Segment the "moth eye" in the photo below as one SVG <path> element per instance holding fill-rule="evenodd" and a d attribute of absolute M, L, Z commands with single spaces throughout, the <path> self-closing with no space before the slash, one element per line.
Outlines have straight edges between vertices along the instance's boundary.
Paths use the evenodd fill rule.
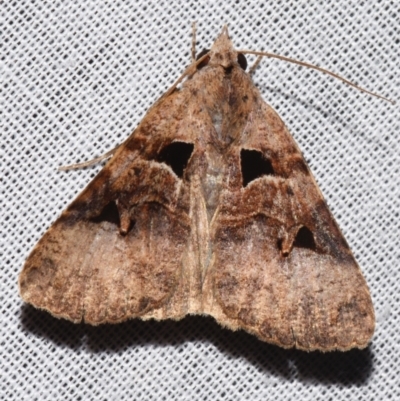
<path fill-rule="evenodd" d="M 120 225 L 120 219 L 118 209 L 116 204 L 115 201 L 111 201 L 105 206 L 99 215 L 91 219 L 91 221 L 98 223 L 105 221 L 109 222 L 118 226 Z"/>
<path fill-rule="evenodd" d="M 197 70 L 199 70 L 207 65 L 210 59 L 210 57 L 206 57 L 199 65 L 196 66 Z M 206 54 L 209 53 L 210 49 L 204 49 L 197 55 L 196 60 L 198 60 Z"/>
<path fill-rule="evenodd" d="M 243 186 L 245 187 L 252 181 L 264 175 L 274 175 L 275 173 L 270 160 L 266 159 L 262 153 L 255 150 L 251 150 L 241 149 L 241 167 L 243 182 Z"/>
<path fill-rule="evenodd" d="M 170 166 L 174 172 L 179 178 L 183 178 L 183 174 L 186 167 L 193 151 L 194 145 L 190 143 L 180 142 L 173 142 L 163 148 L 160 152 L 156 161 L 164 163 Z"/>
<path fill-rule="evenodd" d="M 316 250 L 316 246 L 313 234 L 312 233 L 307 227 L 304 226 L 300 228 L 300 229 L 297 233 L 295 240 L 293 244 L 294 247 L 302 248 L 306 248 L 310 249 L 314 251 Z"/>
<path fill-rule="evenodd" d="M 242 53 L 238 53 L 238 55 L 237 59 L 238 63 L 243 70 L 246 70 L 247 66 L 247 60 L 245 56 Z"/>

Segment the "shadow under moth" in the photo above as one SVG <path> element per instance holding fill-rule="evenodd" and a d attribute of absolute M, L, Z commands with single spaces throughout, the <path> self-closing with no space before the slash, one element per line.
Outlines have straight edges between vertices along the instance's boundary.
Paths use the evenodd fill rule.
<path fill-rule="evenodd" d="M 243 53 L 234 49 L 225 26 L 210 50 L 206 51 L 186 69 L 180 80 L 155 103 L 129 138 L 119 146 L 108 163 L 43 236 L 28 257 L 19 278 L 20 294 L 25 301 L 60 318 L 91 324 L 116 323 L 132 318 L 151 319 L 180 319 L 189 314 L 209 315 L 222 325 L 234 330 L 243 329 L 264 341 L 287 348 L 327 351 L 366 347 L 373 335 L 375 323 L 374 310 L 366 282 L 297 145 L 277 113 L 265 103 L 246 70 L 246 60 Z M 186 78 L 179 89 L 176 85 Z"/>

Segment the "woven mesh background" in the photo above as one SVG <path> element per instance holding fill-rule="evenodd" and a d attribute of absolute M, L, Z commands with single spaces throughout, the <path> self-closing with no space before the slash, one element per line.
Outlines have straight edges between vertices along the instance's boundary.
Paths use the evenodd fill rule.
<path fill-rule="evenodd" d="M 400 268 L 400 190 L 400 153 L 399 108 L 361 93 L 317 72 L 274 60 L 264 60 L 253 78 L 266 100 L 280 113 L 302 150 L 369 283 L 377 315 L 377 330 L 368 350 L 325 354 L 285 350 L 266 344 L 245 333 L 222 329 L 210 318 L 190 317 L 178 322 L 143 322 L 136 320 L 113 326 L 90 327 L 57 320 L 24 304 L 18 296 L 17 277 L 30 250 L 52 222 L 93 177 L 102 166 L 68 172 L 57 172 L 56 166 L 88 160 L 110 149 L 127 137 L 155 100 L 173 83 L 190 60 L 191 21 L 198 21 L 198 50 L 209 47 L 225 22 L 237 47 L 271 51 L 321 65 L 381 94 L 400 100 L 399 59 L 400 2 L 370 0 L 361 2 L 344 0 L 310 2 L 202 1 L 20 1 L 0 2 L 1 53 L 0 130 L 1 139 L 0 178 L 1 185 L 0 398 L 10 400 L 266 400 L 365 400 L 400 399 Z"/>

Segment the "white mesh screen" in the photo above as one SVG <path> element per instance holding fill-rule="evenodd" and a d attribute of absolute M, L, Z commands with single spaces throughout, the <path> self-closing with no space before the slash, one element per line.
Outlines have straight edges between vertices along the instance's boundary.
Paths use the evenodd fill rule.
<path fill-rule="evenodd" d="M 322 74 L 275 60 L 263 60 L 253 79 L 267 101 L 279 112 L 300 146 L 369 283 L 377 315 L 377 330 L 368 350 L 325 354 L 288 351 L 261 342 L 249 334 L 222 329 L 211 318 L 191 317 L 178 322 L 143 322 L 136 320 L 113 326 L 91 327 L 57 320 L 24 304 L 18 296 L 17 277 L 30 250 L 53 221 L 102 166 L 69 172 L 57 172 L 57 166 L 88 160 L 111 149 L 127 137 L 155 100 L 172 84 L 190 61 L 191 21 L 198 21 L 198 51 L 210 46 L 225 22 L 237 48 L 271 51 L 324 66 L 372 90 L 400 100 L 399 59 L 400 3 L 370 0 L 361 2 L 344 0 L 318 2 L 194 1 L 1 1 L 0 108 L 1 252 L 0 398 L 10 400 L 288 400 L 367 400 L 400 399 L 400 320 L 400 222 L 400 139 L 399 108 L 361 93 Z"/>

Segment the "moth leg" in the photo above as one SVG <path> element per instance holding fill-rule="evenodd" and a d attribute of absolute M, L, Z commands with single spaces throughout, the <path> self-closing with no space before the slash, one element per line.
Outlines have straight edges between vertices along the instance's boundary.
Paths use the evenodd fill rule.
<path fill-rule="evenodd" d="M 121 146 L 125 144 L 125 142 L 131 137 L 128 137 L 125 141 L 117 145 L 117 146 L 103 154 L 93 159 L 80 163 L 78 163 L 66 166 L 62 166 L 58 167 L 59 172 L 60 171 L 65 171 L 83 168 L 91 166 L 97 163 L 107 159 L 114 155 Z"/>
<path fill-rule="evenodd" d="M 192 25 L 192 40 L 191 55 L 191 59 L 192 63 L 196 61 L 196 22 L 193 22 Z"/>
<path fill-rule="evenodd" d="M 112 156 L 120 146 L 121 145 L 119 145 L 104 154 L 97 157 L 91 160 L 90 160 L 80 163 L 73 164 L 71 165 L 57 167 L 59 171 L 66 171 L 70 170 L 83 168 L 91 166 L 108 158 Z"/>
<path fill-rule="evenodd" d="M 249 71 L 249 75 L 251 76 L 253 74 L 260 63 L 262 59 L 262 56 L 258 56 L 255 62 L 251 67 Z"/>

